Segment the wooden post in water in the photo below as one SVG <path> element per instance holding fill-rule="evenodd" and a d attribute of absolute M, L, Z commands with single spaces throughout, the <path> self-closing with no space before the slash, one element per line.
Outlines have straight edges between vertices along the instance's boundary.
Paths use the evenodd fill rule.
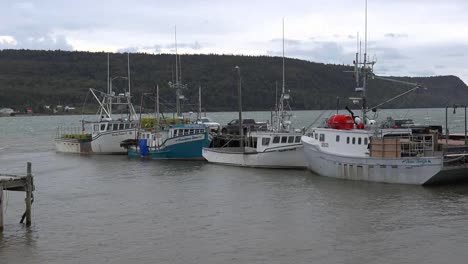
<path fill-rule="evenodd" d="M 29 226 L 31 225 L 31 215 L 32 195 L 32 179 L 31 166 L 31 162 L 28 162 L 27 165 L 26 187 L 26 200 L 25 198 L 26 206 L 26 225 Z"/>
<path fill-rule="evenodd" d="M 4 187 L 0 186 L 0 232 L 4 231 L 3 230 L 3 188 Z"/>

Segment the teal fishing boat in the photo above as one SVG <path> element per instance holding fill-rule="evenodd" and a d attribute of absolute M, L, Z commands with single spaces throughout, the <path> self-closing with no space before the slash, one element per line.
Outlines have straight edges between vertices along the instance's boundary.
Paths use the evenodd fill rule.
<path fill-rule="evenodd" d="M 154 159 L 204 159 L 202 155 L 202 149 L 210 146 L 212 139 L 210 133 L 210 126 L 206 124 L 200 124 L 190 123 L 190 118 L 184 118 L 182 114 L 182 102 L 185 98 L 182 93 L 182 89 L 186 89 L 187 85 L 182 84 L 179 68 L 180 60 L 177 53 L 177 42 L 175 43 L 176 51 L 176 73 L 174 82 L 169 82 L 169 86 L 176 91 L 176 117 L 170 120 L 160 117 L 159 104 L 159 86 L 157 86 L 156 95 L 156 116 L 154 125 L 142 125 L 142 120 L 140 120 L 140 126 L 137 144 L 133 146 L 129 146 L 127 152 L 129 157 L 138 157 Z M 201 89 L 199 86 L 199 109 L 198 118 L 201 118 Z"/>
<path fill-rule="evenodd" d="M 152 159 L 204 159 L 202 155 L 202 149 L 209 146 L 212 140 L 212 136 L 210 135 L 206 126 L 198 124 L 178 124 L 169 126 L 166 130 L 158 132 L 141 132 L 137 145 L 128 148 L 128 157 L 138 157 Z"/>

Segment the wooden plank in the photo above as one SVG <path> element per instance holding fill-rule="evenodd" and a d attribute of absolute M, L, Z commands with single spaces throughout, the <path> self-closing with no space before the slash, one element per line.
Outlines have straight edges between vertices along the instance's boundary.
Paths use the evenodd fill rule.
<path fill-rule="evenodd" d="M 10 178 L 7 179 L 3 177 L 1 177 L 0 180 L 0 186 L 2 186 L 4 190 L 17 189 L 21 189 L 25 186 L 26 182 L 26 177 L 22 177 Z"/>

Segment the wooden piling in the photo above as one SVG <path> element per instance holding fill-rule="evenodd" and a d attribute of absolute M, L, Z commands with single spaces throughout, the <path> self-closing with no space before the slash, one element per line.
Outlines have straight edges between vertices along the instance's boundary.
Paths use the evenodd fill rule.
<path fill-rule="evenodd" d="M 3 188 L 0 184 L 0 232 L 4 231 L 3 230 L 3 202 L 4 204 L 3 199 Z"/>
<path fill-rule="evenodd" d="M 32 179 L 31 166 L 31 162 L 28 162 L 27 165 L 26 185 L 26 225 L 29 226 L 31 225 L 31 215 L 32 195 Z"/>

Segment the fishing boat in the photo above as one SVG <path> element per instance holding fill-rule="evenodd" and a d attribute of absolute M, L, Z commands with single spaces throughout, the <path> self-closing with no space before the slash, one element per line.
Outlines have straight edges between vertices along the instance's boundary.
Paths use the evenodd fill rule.
<path fill-rule="evenodd" d="M 387 183 L 414 184 L 420 185 L 453 181 L 468 178 L 468 162 L 466 158 L 468 151 L 466 142 L 449 140 L 448 125 L 446 120 L 446 133 L 442 136 L 442 126 L 413 126 L 410 121 L 398 122 L 391 117 L 383 122 L 378 123 L 368 117 L 370 109 L 377 112 L 377 107 L 368 107 L 366 97 L 368 77 L 386 79 L 373 75 L 373 66 L 375 62 L 368 59 L 367 52 L 367 29 L 366 34 L 364 58 L 360 63 L 359 46 L 354 63 L 354 74 L 356 81 L 356 89 L 357 97 L 350 98 L 353 102 L 359 105 L 362 111 L 362 117 L 355 116 L 353 111 L 347 108 L 349 114 L 337 114 L 330 116 L 324 124 L 313 129 L 301 138 L 309 169 L 318 175 L 344 179 Z M 402 94 L 384 102 L 385 103 L 422 87 L 417 84 L 406 83 L 414 86 L 413 88 Z M 366 30 L 367 28 L 367 0 L 366 2 Z M 396 81 L 402 83 L 401 79 Z"/>
<path fill-rule="evenodd" d="M 177 38 L 175 42 L 176 73 L 174 82 L 169 82 L 169 86 L 176 90 L 176 118 L 172 119 L 172 124 L 168 124 L 167 119 L 161 118 L 159 108 L 159 86 L 157 86 L 156 97 L 156 114 L 154 127 L 147 129 L 141 129 L 141 121 L 137 145 L 133 146 L 129 146 L 127 152 L 129 157 L 137 157 L 153 159 L 203 159 L 202 154 L 202 148 L 210 145 L 212 138 L 210 134 L 210 127 L 203 124 L 192 124 L 189 119 L 184 118 L 182 114 L 182 105 L 181 100 L 185 98 L 182 92 L 187 86 L 182 81 L 180 71 L 180 59 L 177 52 Z M 198 116 L 201 116 L 201 87 L 199 87 L 199 111 Z"/>
<path fill-rule="evenodd" d="M 117 76 L 111 78 L 109 73 L 109 54 L 108 57 L 108 83 L 106 93 L 92 88 L 88 89 L 99 105 L 96 120 L 89 121 L 82 120 L 81 129 L 57 128 L 57 132 L 55 140 L 55 147 L 57 152 L 96 154 L 126 154 L 127 150 L 120 145 L 122 141 L 135 138 L 138 126 L 138 117 L 131 101 L 130 70 L 129 54 L 127 54 L 128 77 Z M 111 83 L 117 79 L 121 79 L 128 80 L 128 89 L 122 92 L 116 93 Z M 114 113 L 118 110 L 125 110 L 120 113 Z M 88 132 L 85 127 L 88 127 Z"/>
<path fill-rule="evenodd" d="M 210 145 L 212 138 L 206 126 L 198 124 L 174 124 L 176 125 L 171 125 L 159 132 L 145 131 L 141 132 L 140 135 L 137 146 L 130 146 L 128 149 L 128 153 L 129 157 L 137 157 L 153 159 L 167 159 L 202 160 L 202 148 Z"/>
<path fill-rule="evenodd" d="M 203 148 L 203 157 L 209 162 L 218 164 L 249 167 L 278 168 L 306 168 L 307 164 L 303 152 L 303 146 L 301 142 L 302 131 L 292 128 L 291 123 L 292 114 L 287 110 L 291 110 L 289 103 L 290 95 L 285 89 L 284 38 L 284 20 L 283 23 L 283 65 L 282 90 L 279 101 L 275 106 L 275 110 L 272 116 L 272 125 L 268 131 L 247 131 L 247 135 L 244 136 L 244 128 L 239 126 L 239 147 L 225 147 Z M 238 93 L 239 91 L 239 124 L 243 124 L 242 117 L 241 85 L 240 68 L 237 67 L 239 78 Z"/>

